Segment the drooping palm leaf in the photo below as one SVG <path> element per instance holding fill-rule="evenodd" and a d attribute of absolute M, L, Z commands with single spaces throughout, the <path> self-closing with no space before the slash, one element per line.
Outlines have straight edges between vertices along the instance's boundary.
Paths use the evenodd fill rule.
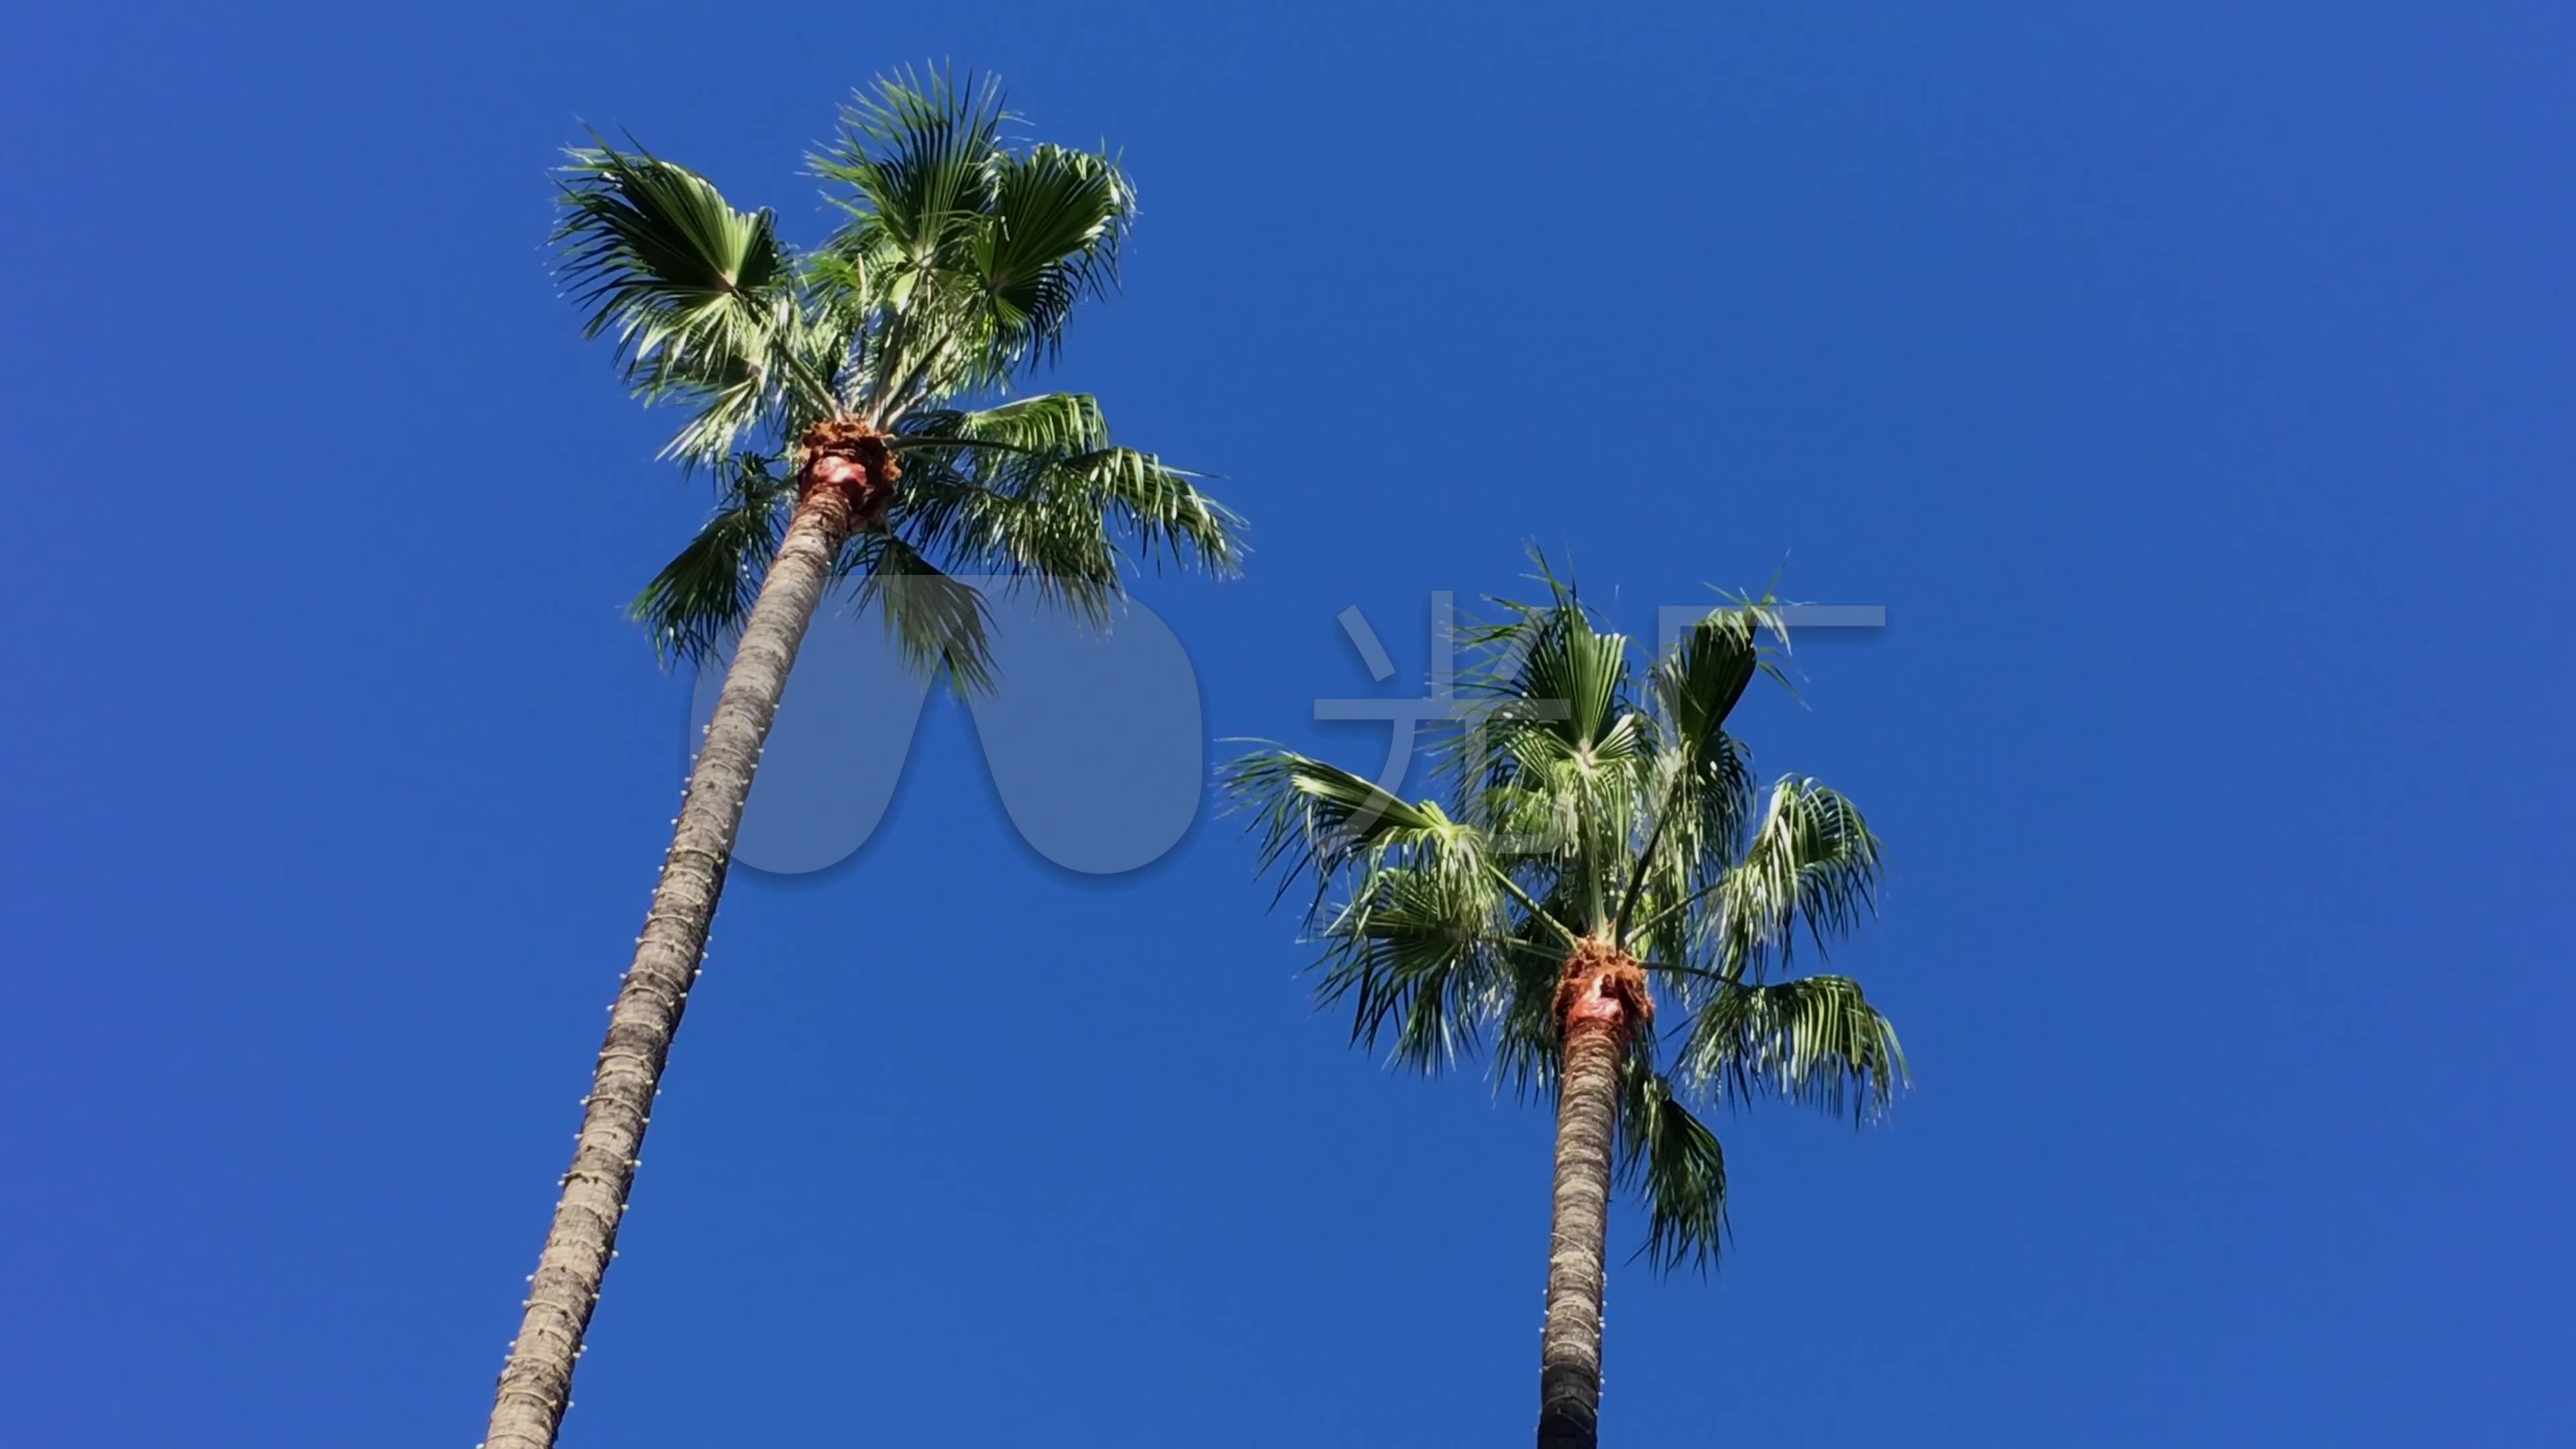
<path fill-rule="evenodd" d="M 1858 983 L 1842 976 L 1816 975 L 1764 985 L 1730 985 L 1694 1018 L 1682 1055 L 1686 1071 L 1736 1102 L 1771 1095 L 1865 1122 L 1885 1111 L 1910 1078 L 1894 1026 L 1867 1001 Z"/>
<path fill-rule="evenodd" d="M 990 607 L 974 583 L 952 576 L 898 535 L 876 531 L 855 541 L 845 562 L 856 582 L 854 601 L 858 608 L 878 608 L 889 638 L 906 664 L 961 694 L 990 693 L 995 683 Z"/>
<path fill-rule="evenodd" d="M 794 486 L 773 471 L 773 459 L 745 452 L 734 459 L 719 506 L 697 535 L 630 603 L 630 614 L 645 627 L 664 666 L 700 662 L 739 631 L 780 542 L 787 504 Z"/>
<path fill-rule="evenodd" d="M 1327 953 L 1316 996 L 1325 1005 L 1348 1001 L 1353 1009 L 1353 1040 L 1372 1046 L 1391 1034 L 1393 1060 L 1427 1073 L 1443 1070 L 1474 1045 L 1481 1009 L 1497 987 L 1498 953 L 1510 945 L 1494 893 L 1456 872 L 1392 865 L 1370 875 L 1366 894 L 1344 902 L 1318 932 Z"/>
<path fill-rule="evenodd" d="M 1667 1078 L 1653 1070 L 1649 1057 L 1640 1052 L 1623 1064 L 1618 1122 L 1618 1180 L 1626 1189 L 1643 1194 L 1649 1215 L 1648 1235 L 1639 1252 L 1658 1268 L 1667 1270 L 1686 1265 L 1704 1270 L 1716 1261 L 1727 1235 L 1727 1181 L 1724 1149 L 1716 1135 L 1685 1108 Z"/>

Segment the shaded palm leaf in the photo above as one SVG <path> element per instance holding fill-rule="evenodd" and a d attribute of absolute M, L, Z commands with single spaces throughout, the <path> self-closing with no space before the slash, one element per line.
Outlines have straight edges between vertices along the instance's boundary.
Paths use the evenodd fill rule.
<path fill-rule="evenodd" d="M 772 459 L 748 453 L 736 456 L 720 504 L 695 538 L 630 602 L 629 613 L 645 627 L 664 666 L 702 662 L 740 631 L 782 538 L 783 522 L 794 492 L 792 484 L 772 472 Z"/>
<path fill-rule="evenodd" d="M 1664 1271 L 1686 1265 L 1704 1270 L 1716 1261 L 1728 1232 L 1726 1163 L 1720 1139 L 1682 1105 L 1669 1079 L 1654 1071 L 1648 1057 L 1640 1051 L 1623 1064 L 1618 1121 L 1618 1179 L 1622 1186 L 1644 1196 L 1649 1215 L 1648 1237 L 1639 1253 Z"/>
<path fill-rule="evenodd" d="M 990 607 L 974 584 L 948 574 L 898 535 L 876 531 L 858 538 L 844 562 L 857 581 L 854 599 L 859 608 L 877 607 L 889 638 L 906 664 L 961 694 L 989 693 L 995 684 Z"/>

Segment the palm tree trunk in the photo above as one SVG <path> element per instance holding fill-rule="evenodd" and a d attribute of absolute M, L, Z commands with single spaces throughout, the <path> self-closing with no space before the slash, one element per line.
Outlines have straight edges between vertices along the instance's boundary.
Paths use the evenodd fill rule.
<path fill-rule="evenodd" d="M 852 522 L 849 500 L 839 488 L 815 489 L 800 503 L 748 619 L 694 765 L 651 907 L 614 1004 L 572 1159 L 524 1308 L 522 1325 L 498 1381 L 485 1449 L 551 1449 L 569 1400 L 572 1375 L 627 1205 L 652 1102 L 701 959 L 757 764 L 803 636 L 829 583 L 835 558 Z"/>
<path fill-rule="evenodd" d="M 1542 1347 L 1541 1411 L 1537 1431 L 1537 1449 L 1595 1449 L 1600 1391 L 1606 1216 L 1611 1180 L 1617 1082 L 1625 1029 L 1621 1019 L 1579 1015 L 1566 1023 L 1555 1156 L 1550 1256 Z"/>

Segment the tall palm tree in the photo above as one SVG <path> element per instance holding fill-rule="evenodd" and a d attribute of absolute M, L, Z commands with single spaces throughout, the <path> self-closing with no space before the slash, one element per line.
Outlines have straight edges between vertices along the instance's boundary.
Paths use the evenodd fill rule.
<path fill-rule="evenodd" d="M 1390 1041 L 1395 1061 L 1432 1073 L 1487 1044 L 1498 1079 L 1557 1102 L 1557 1132 L 1537 1443 L 1544 1449 L 1596 1444 L 1607 1209 L 1614 1178 L 1644 1196 L 1650 1213 L 1643 1253 L 1660 1268 L 1711 1263 L 1725 1234 L 1727 1180 L 1721 1143 L 1691 1107 L 1777 1096 L 1870 1120 L 1907 1080 L 1896 1033 L 1847 976 L 1788 974 L 1794 933 L 1803 930 L 1820 951 L 1874 907 L 1881 851 L 1856 808 L 1812 779 L 1785 775 L 1762 793 L 1726 720 L 1756 674 L 1779 671 L 1763 635 L 1787 636 L 1767 598 L 1713 611 L 1636 678 L 1623 636 L 1598 629 L 1571 586 L 1543 573 L 1549 595 L 1465 636 L 1481 660 L 1464 675 L 1482 705 L 1442 743 L 1449 804 L 1405 801 L 1365 778 L 1281 749 L 1256 752 L 1227 766 L 1227 785 L 1252 812 L 1264 871 L 1315 886 L 1308 930 L 1321 947 L 1319 998 L 1352 1005 L 1355 1042 Z"/>
<path fill-rule="evenodd" d="M 621 369 L 641 399 L 689 410 L 668 455 L 717 474 L 721 501 L 703 529 L 633 602 L 666 661 L 703 660 L 736 643 L 633 957 L 614 1004 L 578 1140 L 491 1412 L 488 1449 L 543 1449 L 553 1443 L 628 1197 L 653 1098 L 700 962 L 755 768 L 801 640 L 818 605 L 837 584 L 880 612 L 905 657 L 965 692 L 993 683 L 981 578 L 1099 623 L 1121 595 L 1123 571 L 1141 557 L 1231 572 L 1239 553 L 1237 520 L 1154 455 L 1116 445 L 1089 395 L 1006 396 L 1008 383 L 1054 355 L 1070 311 L 1111 283 L 1133 191 L 1111 158 L 1048 145 L 1012 146 L 998 86 L 939 75 L 882 80 L 846 111 L 838 137 L 812 163 L 846 220 L 822 247 L 800 254 L 779 241 L 771 212 L 734 209 L 704 177 L 641 150 L 600 144 L 571 152 L 562 190 L 558 271 L 588 315 L 588 334 L 613 333 Z"/>

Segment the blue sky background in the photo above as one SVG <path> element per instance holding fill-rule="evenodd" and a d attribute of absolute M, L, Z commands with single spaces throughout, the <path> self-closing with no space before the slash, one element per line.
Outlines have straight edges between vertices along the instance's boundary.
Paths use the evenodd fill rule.
<path fill-rule="evenodd" d="M 1315 696 L 1417 692 L 1427 592 L 1507 589 L 1537 539 L 1638 630 L 1710 582 L 1890 608 L 1885 634 L 1803 649 L 1808 710 L 1765 698 L 1745 721 L 1763 768 L 1818 773 L 1862 801 L 1894 852 L 1885 918 L 1843 957 L 1902 1026 L 1920 1084 L 1884 1131 L 1776 1112 L 1728 1122 L 1736 1243 L 1712 1282 L 1613 1273 L 1605 1429 L 1619 1445 L 2525 1443 L 2559 1422 L 2569 1353 L 2566 749 L 2576 195 L 2565 135 L 2576 21 L 2564 6 L 1170 6 L 676 7 L 25 7 L 3 20 L 8 588 L 0 864 L 10 999 L 0 1022 L 0 1440 L 98 1445 L 472 1445 L 671 813 L 684 696 L 617 609 L 694 525 L 704 494 L 650 460 L 668 425 L 628 404 L 543 272 L 549 162 L 584 120 L 632 131 L 812 239 L 827 225 L 797 167 L 851 84 L 932 56 L 999 69 L 1042 135 L 1122 146 L 1145 200 L 1123 298 L 1079 322 L 1059 381 L 1098 392 L 1127 436 L 1216 472 L 1259 530 L 1247 580 L 1143 586 L 1198 663 L 1211 735 L 1273 734 L 1370 765 L 1371 735 L 1310 722 Z M 1462 1445 L 1521 1441 L 1534 1415 L 1549 1123 L 1479 1084 L 1390 1078 L 1307 1010 L 1299 949 L 1222 822 L 1142 874 L 1094 881 L 1046 866 L 1013 836 L 956 709 L 934 708 L 887 826 L 854 862 L 814 878 L 734 881 L 679 1049 L 565 1445 Z M 1333 619 L 1361 605 L 1401 667 L 1371 687 Z"/>

